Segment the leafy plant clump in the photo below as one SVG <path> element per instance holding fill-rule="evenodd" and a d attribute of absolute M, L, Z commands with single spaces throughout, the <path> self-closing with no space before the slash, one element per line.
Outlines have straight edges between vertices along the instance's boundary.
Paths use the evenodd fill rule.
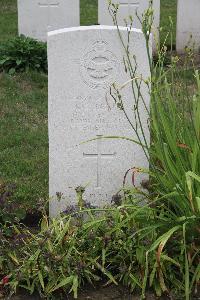
<path fill-rule="evenodd" d="M 66 213 L 61 217 L 50 221 L 45 213 L 41 221 L 41 230 L 35 234 L 24 226 L 13 226 L 13 239 L 1 238 L 0 271 L 2 275 L 2 287 L 10 290 L 11 294 L 16 292 L 19 287 L 26 289 L 29 293 L 38 292 L 41 296 L 49 299 L 60 298 L 70 292 L 77 298 L 79 289 L 85 284 L 93 284 L 100 281 L 109 284 L 117 284 L 121 283 L 134 291 L 141 293 L 144 300 L 146 291 L 152 288 L 158 297 L 164 292 L 170 296 L 175 295 L 175 299 L 184 298 L 185 276 L 185 251 L 190 249 L 191 260 L 188 266 L 188 272 L 193 276 L 189 288 L 190 294 L 194 296 L 199 280 L 199 260 L 198 253 L 194 256 L 195 249 L 194 244 L 189 247 L 181 237 L 184 232 L 184 236 L 188 234 L 187 230 L 183 232 L 185 220 L 171 218 L 163 205 L 153 208 L 148 205 L 141 206 L 139 201 L 133 195 L 133 190 L 124 190 L 126 197 L 126 203 L 102 209 L 93 209 L 79 208 L 71 214 Z M 190 226 L 194 229 L 196 219 L 190 221 Z M 173 222 L 174 227 L 169 227 L 168 221 Z"/>
<path fill-rule="evenodd" d="M 20 72 L 28 70 L 35 70 L 47 73 L 47 51 L 46 44 L 24 36 L 19 36 L 21 37 L 16 37 L 10 40 L 0 44 L 0 71 L 5 71 L 12 75 L 16 72 Z"/>

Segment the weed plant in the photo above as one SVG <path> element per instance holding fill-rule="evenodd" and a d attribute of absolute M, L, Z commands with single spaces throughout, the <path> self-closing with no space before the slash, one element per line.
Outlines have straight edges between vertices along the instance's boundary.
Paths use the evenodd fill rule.
<path fill-rule="evenodd" d="M 178 292 L 184 291 L 186 299 L 190 299 L 192 291 L 198 287 L 200 272 L 199 258 L 200 230 L 200 97 L 200 83 L 199 72 L 195 69 L 192 49 L 186 48 L 186 56 L 182 70 L 179 64 L 179 57 L 171 55 L 170 65 L 166 68 L 165 63 L 167 49 L 165 44 L 158 48 L 158 59 L 156 63 L 152 61 L 149 44 L 151 36 L 150 34 L 153 22 L 153 12 L 151 4 L 141 20 L 142 30 L 145 35 L 151 73 L 151 79 L 141 78 L 137 73 L 137 64 L 134 60 L 133 54 L 129 52 L 129 45 L 124 42 L 118 30 L 121 41 L 125 51 L 124 62 L 130 81 L 133 93 L 133 100 L 134 122 L 128 120 L 149 160 L 151 168 L 151 195 L 151 206 L 155 207 L 156 238 L 146 253 L 146 265 L 142 291 L 143 298 L 146 285 L 153 285 L 158 294 L 169 292 L 171 288 Z M 139 106 L 143 105 L 149 115 L 151 135 L 151 145 L 149 146 L 143 133 L 145 124 L 142 124 Z M 113 86 L 113 97 L 117 105 L 127 116 L 120 89 Z M 151 95 L 151 104 L 150 111 L 146 108 L 143 98 L 141 88 L 142 84 L 146 84 Z M 114 23 L 117 27 L 117 6 L 110 3 L 109 9 Z M 168 274 L 170 267 L 164 267 L 163 257 L 167 254 L 174 266 Z M 156 259 L 155 269 L 151 270 L 149 256 L 152 251 L 155 251 Z M 189 69 L 193 71 L 193 86 L 189 83 L 186 77 Z M 129 19 L 131 24 L 128 33 L 128 41 L 129 41 L 132 24 L 132 19 Z M 153 278 L 157 280 L 154 286 L 153 282 Z M 142 138 L 138 135 L 142 132 Z M 179 264 L 179 270 L 175 269 Z"/>
<path fill-rule="evenodd" d="M 34 70 L 41 71 L 47 73 L 47 53 L 46 44 L 24 36 L 19 36 L 21 37 L 16 37 L 9 40 L 5 42 L 0 44 L 0 71 L 5 71 L 12 75 L 16 72 L 20 72 L 30 70 Z"/>

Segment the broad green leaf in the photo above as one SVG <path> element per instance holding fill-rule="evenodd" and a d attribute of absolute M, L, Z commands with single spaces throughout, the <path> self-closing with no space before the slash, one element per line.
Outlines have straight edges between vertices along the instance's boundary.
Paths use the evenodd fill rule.
<path fill-rule="evenodd" d="M 77 299 L 78 295 L 78 285 L 79 287 L 78 280 L 78 276 L 76 276 L 78 275 L 74 276 L 73 280 L 73 284 L 71 289 L 70 292 L 73 291 L 74 298 Z"/>
<path fill-rule="evenodd" d="M 69 284 L 73 284 L 73 282 L 74 276 L 70 276 L 63 279 L 63 280 L 58 283 L 60 284 L 58 284 L 51 289 L 48 293 L 50 294 L 59 289 L 63 287 L 65 287 L 69 285 Z"/>
<path fill-rule="evenodd" d="M 166 260 L 166 261 L 170 262 L 178 267 L 180 267 L 180 264 L 176 261 L 170 257 L 165 254 L 162 254 L 161 258 L 162 260 Z"/>
<path fill-rule="evenodd" d="M 172 235 L 177 231 L 181 229 L 181 227 L 182 226 L 178 225 L 172 228 L 167 232 L 165 233 L 156 240 L 150 248 L 148 252 L 150 252 L 154 250 L 162 243 L 163 244 L 163 248 L 167 242 Z"/>
<path fill-rule="evenodd" d="M 9 71 L 9 75 L 13 75 L 15 72 L 16 71 L 15 68 L 10 68 Z"/>
<path fill-rule="evenodd" d="M 118 284 L 112 274 L 108 271 L 102 266 L 97 262 L 96 261 L 96 265 L 101 272 L 105 275 L 116 285 L 118 285 Z"/>
<path fill-rule="evenodd" d="M 130 275 L 129 275 L 132 280 L 133 280 L 135 284 L 141 288 L 142 288 L 142 285 L 139 281 L 134 275 L 130 273 Z"/>
<path fill-rule="evenodd" d="M 43 290 L 44 290 L 44 282 L 43 277 L 41 272 L 39 270 L 38 275 L 38 277 Z"/>
<path fill-rule="evenodd" d="M 186 300 L 190 300 L 190 282 L 189 265 L 187 253 L 186 238 L 186 224 L 187 223 L 183 224 L 183 234 L 185 255 L 185 275 L 184 273 L 185 281 L 185 298 Z"/>

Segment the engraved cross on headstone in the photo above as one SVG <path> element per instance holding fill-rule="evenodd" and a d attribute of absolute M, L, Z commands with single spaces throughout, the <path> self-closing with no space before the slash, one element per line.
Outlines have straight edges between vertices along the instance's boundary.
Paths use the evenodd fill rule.
<path fill-rule="evenodd" d="M 38 2 L 39 7 L 44 8 L 48 9 L 47 10 L 48 17 L 47 21 L 48 20 L 47 28 L 49 28 L 51 25 L 51 8 L 58 8 L 60 3 L 58 2 L 60 1 L 52 0 L 46 0 L 44 1 L 40 0 L 42 1 Z"/>
<path fill-rule="evenodd" d="M 111 159 L 115 157 L 116 156 L 116 152 L 112 153 L 102 153 L 101 147 L 102 143 L 101 136 L 99 135 L 96 137 L 100 139 L 97 139 L 97 153 L 83 153 L 83 156 L 87 158 L 93 158 L 97 159 L 97 175 L 96 186 L 97 188 L 101 188 L 101 183 L 102 161 L 103 157 L 105 159 Z"/>

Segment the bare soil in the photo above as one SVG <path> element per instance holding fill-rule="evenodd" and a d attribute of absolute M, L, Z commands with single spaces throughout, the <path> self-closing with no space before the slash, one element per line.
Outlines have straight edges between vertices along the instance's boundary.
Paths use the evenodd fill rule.
<path fill-rule="evenodd" d="M 130 294 L 128 290 L 122 287 L 110 286 L 109 287 L 91 288 L 86 289 L 88 290 L 84 290 L 79 293 L 78 300 L 140 300 L 140 296 L 138 295 Z M 21 293 L 18 295 L 14 296 L 9 300 L 38 300 L 42 299 L 37 295 L 34 295 L 30 296 L 25 293 Z M 64 297 L 62 297 L 58 295 L 59 296 L 55 296 L 56 300 L 62 299 L 69 300 L 74 300 L 73 296 L 71 295 L 67 295 Z M 154 300 L 159 299 L 151 293 L 148 293 L 147 296 L 146 300 Z M 170 299 L 167 297 L 163 297 L 159 300 L 165 300 Z M 4 299 L 8 300 L 8 297 Z"/>

